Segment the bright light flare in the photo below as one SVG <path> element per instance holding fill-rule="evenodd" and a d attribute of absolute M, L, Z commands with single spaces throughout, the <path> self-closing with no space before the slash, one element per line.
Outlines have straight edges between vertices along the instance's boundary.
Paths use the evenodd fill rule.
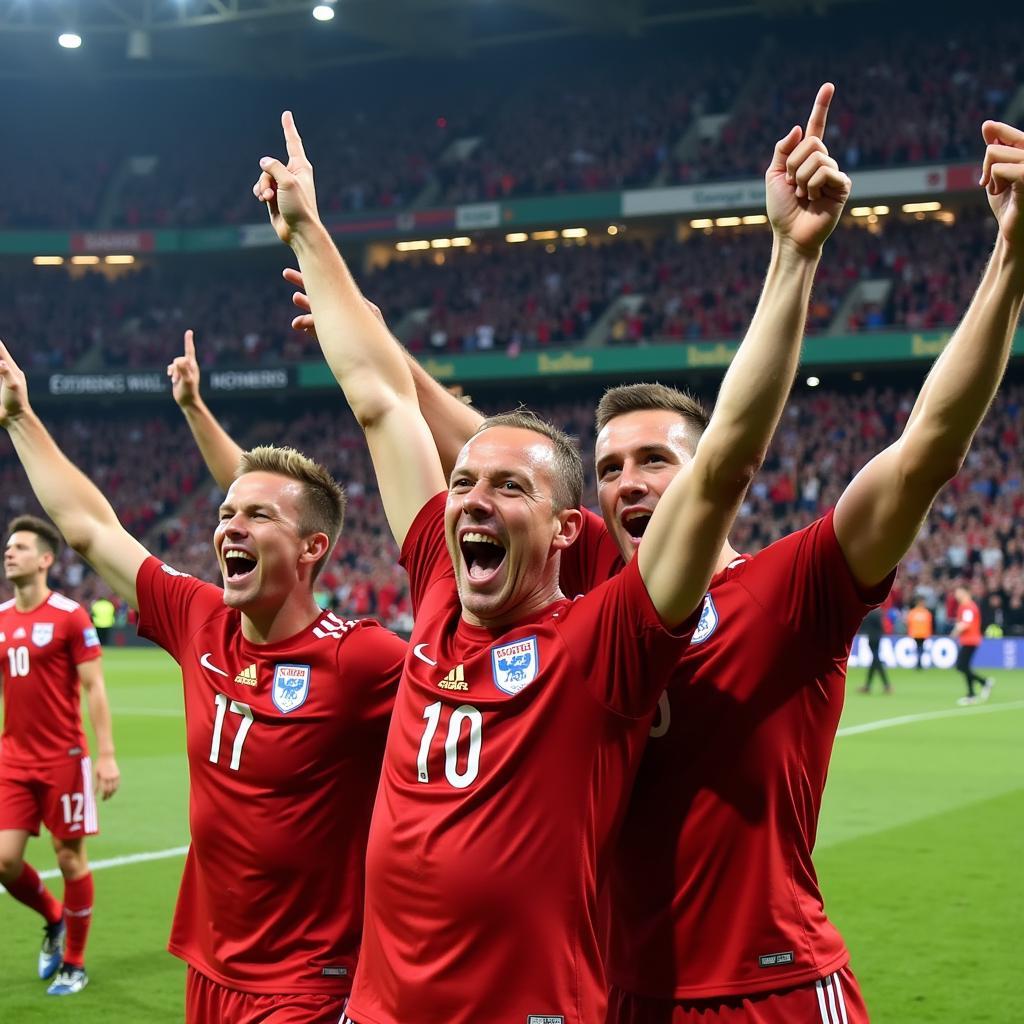
<path fill-rule="evenodd" d="M 58 36 L 58 43 L 62 48 L 69 49 L 76 49 L 81 47 L 82 43 L 82 37 L 78 34 L 74 32 L 65 32 Z"/>

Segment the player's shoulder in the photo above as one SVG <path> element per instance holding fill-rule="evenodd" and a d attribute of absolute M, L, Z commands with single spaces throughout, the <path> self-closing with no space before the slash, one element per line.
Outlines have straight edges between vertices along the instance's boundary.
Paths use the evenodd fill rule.
<path fill-rule="evenodd" d="M 7 600 L 0 603 L 0 613 L 6 612 L 14 608 L 15 604 L 15 599 L 11 598 Z"/>
<path fill-rule="evenodd" d="M 307 636 L 312 640 L 335 645 L 344 645 L 355 637 L 362 639 L 376 639 L 382 637 L 396 637 L 377 620 L 370 618 L 359 618 L 343 619 L 332 611 L 325 611 L 308 629 Z"/>
<path fill-rule="evenodd" d="M 56 592 L 51 592 L 46 602 L 47 606 L 58 611 L 68 614 L 81 610 L 82 606 L 74 600 Z"/>

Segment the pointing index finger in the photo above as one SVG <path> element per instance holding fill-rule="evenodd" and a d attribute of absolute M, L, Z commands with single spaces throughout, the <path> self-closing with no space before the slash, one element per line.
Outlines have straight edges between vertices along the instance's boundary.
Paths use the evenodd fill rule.
<path fill-rule="evenodd" d="M 827 119 L 830 104 L 835 92 L 835 85 L 830 82 L 826 82 L 819 88 L 806 128 L 805 137 L 824 138 Z"/>
<path fill-rule="evenodd" d="M 194 333 L 192 329 L 187 329 L 184 335 L 184 354 L 188 357 L 194 359 L 196 354 L 194 339 Z"/>
<path fill-rule="evenodd" d="M 292 112 L 287 110 L 282 113 L 282 126 L 285 138 L 287 152 L 290 159 L 306 159 L 301 138 L 298 132 Z"/>

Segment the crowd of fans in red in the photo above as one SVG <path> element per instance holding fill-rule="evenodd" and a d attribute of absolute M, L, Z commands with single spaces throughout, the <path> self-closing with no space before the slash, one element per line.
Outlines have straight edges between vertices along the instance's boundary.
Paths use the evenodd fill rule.
<path fill-rule="evenodd" d="M 1006 385 L 983 425 L 964 469 L 940 496 L 914 547 L 904 560 L 890 603 L 895 621 L 919 593 L 935 611 L 939 630 L 946 630 L 945 598 L 956 582 L 966 581 L 977 596 L 986 625 L 995 622 L 1009 635 L 1024 635 L 1024 470 L 1018 457 L 1024 437 L 1024 384 Z M 125 524 L 173 566 L 210 580 L 219 579 L 210 541 L 222 495 L 207 475 L 183 421 L 170 409 L 160 416 L 101 419 L 94 416 L 52 420 L 59 442 L 110 496 Z M 768 457 L 741 510 L 732 538 L 739 551 L 754 551 L 803 526 L 834 505 L 848 481 L 875 454 L 899 435 L 913 405 L 914 391 L 865 386 L 860 391 L 800 391 L 791 400 Z M 350 502 L 342 538 L 321 580 L 322 600 L 344 616 L 374 616 L 396 629 L 408 629 L 412 618 L 408 588 L 380 506 L 366 449 L 353 419 L 334 405 L 307 412 L 296 419 L 253 423 L 250 405 L 223 419 L 242 444 L 289 443 L 325 464 L 346 486 Z M 580 439 L 587 467 L 589 500 L 594 501 L 592 398 L 537 407 Z M 53 575 L 52 585 L 87 602 L 106 588 L 72 553 L 64 553 Z M 5 517 L 37 509 L 20 468 L 8 448 L 0 464 Z"/>
<path fill-rule="evenodd" d="M 484 240 L 470 248 L 449 250 L 441 265 L 427 252 L 360 275 L 361 283 L 413 351 L 434 354 L 498 350 L 514 357 L 522 351 L 578 343 L 619 297 L 638 296 L 607 323 L 608 341 L 615 345 L 730 339 L 743 335 L 756 305 L 771 248 L 766 228 L 692 233 L 685 241 L 666 236 L 644 242 L 627 232 L 600 244 L 512 244 Z M 30 371 L 109 368 L 159 368 L 179 351 L 184 328 L 195 328 L 204 366 L 248 368 L 321 358 L 315 339 L 291 330 L 290 288 L 279 279 L 275 265 L 207 271 L 163 263 L 110 280 L 95 272 L 73 279 L 58 269 L 16 275 L 0 304 L 6 334 Z M 818 272 L 808 318 L 809 334 L 836 326 L 850 332 L 890 327 L 917 330 L 954 325 L 970 299 L 991 246 L 994 226 L 986 210 L 963 214 L 953 226 L 939 221 L 908 222 L 890 216 L 872 232 L 857 224 L 840 228 L 829 242 Z M 859 281 L 870 278 L 892 281 L 888 299 L 880 304 L 856 303 L 840 323 L 836 319 L 844 299 Z"/>

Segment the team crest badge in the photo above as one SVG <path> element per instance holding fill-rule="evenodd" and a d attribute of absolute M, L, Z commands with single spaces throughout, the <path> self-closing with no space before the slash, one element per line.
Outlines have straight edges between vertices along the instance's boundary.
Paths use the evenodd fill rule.
<path fill-rule="evenodd" d="M 50 643 L 54 634 L 54 623 L 35 623 L 32 627 L 31 639 L 33 644 L 38 647 L 43 647 Z"/>
<path fill-rule="evenodd" d="M 538 674 L 539 664 L 537 638 L 533 636 L 491 649 L 493 679 L 497 688 L 510 695 L 516 695 L 532 682 Z"/>
<path fill-rule="evenodd" d="M 708 593 L 705 598 L 699 622 L 692 636 L 691 644 L 699 644 L 708 639 L 719 625 L 719 615 L 711 595 Z"/>
<path fill-rule="evenodd" d="M 302 706 L 308 697 L 311 670 L 309 665 L 280 664 L 275 666 L 272 690 L 272 701 L 279 711 L 286 714 Z"/>

